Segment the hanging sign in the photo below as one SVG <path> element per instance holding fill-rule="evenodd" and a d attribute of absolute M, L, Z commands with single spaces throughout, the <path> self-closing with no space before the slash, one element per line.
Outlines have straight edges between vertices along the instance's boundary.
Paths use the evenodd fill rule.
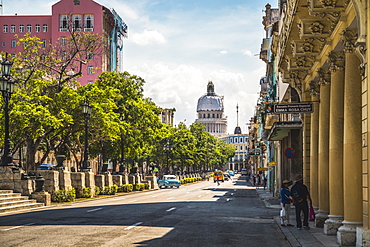
<path fill-rule="evenodd" d="M 314 111 L 313 108 L 313 103 L 279 103 L 273 105 L 273 112 L 276 114 L 282 114 L 301 113 L 311 113 Z"/>

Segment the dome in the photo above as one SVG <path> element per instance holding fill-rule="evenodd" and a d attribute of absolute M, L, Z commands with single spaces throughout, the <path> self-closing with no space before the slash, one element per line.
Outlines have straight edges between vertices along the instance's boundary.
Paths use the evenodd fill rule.
<path fill-rule="evenodd" d="M 223 97 L 221 96 L 216 95 L 214 91 L 214 86 L 212 82 L 210 81 L 207 86 L 207 94 L 203 96 L 198 99 L 197 110 L 197 112 L 202 111 L 223 111 Z"/>

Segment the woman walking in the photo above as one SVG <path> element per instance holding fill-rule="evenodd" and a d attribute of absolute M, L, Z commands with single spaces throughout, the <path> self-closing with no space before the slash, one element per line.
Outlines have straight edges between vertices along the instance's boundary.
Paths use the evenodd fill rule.
<path fill-rule="evenodd" d="M 291 203 L 290 198 L 290 194 L 289 187 L 292 183 L 290 182 L 292 181 L 284 180 L 282 184 L 282 187 L 280 191 L 280 195 L 281 201 L 280 199 L 281 206 L 282 208 L 280 212 L 281 226 L 292 226 L 294 225 L 290 224 L 290 205 Z M 285 224 L 285 220 L 286 222 L 288 224 Z"/>

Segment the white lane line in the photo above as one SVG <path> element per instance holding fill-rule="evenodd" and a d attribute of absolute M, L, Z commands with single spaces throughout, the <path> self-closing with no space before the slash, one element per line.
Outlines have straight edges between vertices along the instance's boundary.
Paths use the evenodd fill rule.
<path fill-rule="evenodd" d="M 233 194 L 235 193 L 231 193 L 231 196 L 235 195 Z"/>
<path fill-rule="evenodd" d="M 97 208 L 95 209 L 89 210 L 86 212 L 92 212 L 97 211 L 102 209 L 104 208 Z"/>
<path fill-rule="evenodd" d="M 120 200 L 124 198 L 116 198 L 114 199 L 110 199 L 113 201 Z"/>
<path fill-rule="evenodd" d="M 137 226 L 142 224 L 144 222 L 138 222 L 130 226 L 125 228 L 124 230 L 129 230 Z"/>
<path fill-rule="evenodd" d="M 5 231 L 16 229 L 19 228 L 26 226 L 34 225 L 36 223 L 28 223 L 28 224 L 17 226 L 5 229 L 2 230 Z"/>
<path fill-rule="evenodd" d="M 174 208 L 171 208 L 165 211 L 169 212 L 176 209 L 176 207 L 172 207 Z"/>
<path fill-rule="evenodd" d="M 169 200 L 176 198 L 174 197 L 171 197 L 169 198 L 166 199 Z"/>
<path fill-rule="evenodd" d="M 226 200 L 227 202 L 231 200 L 232 199 L 228 198 Z"/>

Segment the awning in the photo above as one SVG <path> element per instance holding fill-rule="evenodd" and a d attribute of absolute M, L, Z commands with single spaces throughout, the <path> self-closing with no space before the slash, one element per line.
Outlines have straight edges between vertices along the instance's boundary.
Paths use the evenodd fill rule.
<path fill-rule="evenodd" d="M 267 138 L 270 141 L 279 141 L 283 139 L 288 136 L 289 132 L 294 129 L 301 129 L 302 127 L 302 122 L 300 121 L 282 121 L 280 122 L 275 122 L 272 127 L 270 132 Z"/>

